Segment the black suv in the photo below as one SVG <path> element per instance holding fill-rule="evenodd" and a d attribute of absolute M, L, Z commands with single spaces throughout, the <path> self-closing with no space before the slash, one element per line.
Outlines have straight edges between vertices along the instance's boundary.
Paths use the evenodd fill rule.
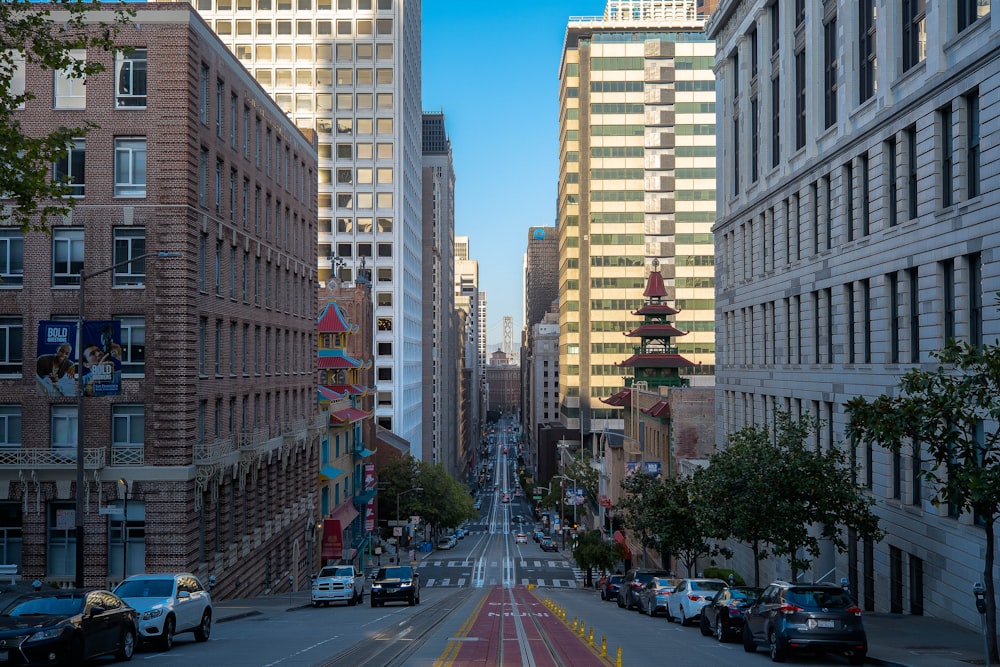
<path fill-rule="evenodd" d="M 420 603 L 419 574 L 411 566 L 388 566 L 379 568 L 374 578 L 370 593 L 370 601 L 371 607 L 378 607 L 389 601 L 401 601 L 413 606 Z"/>
<path fill-rule="evenodd" d="M 632 568 L 627 572 L 619 588 L 617 596 L 617 603 L 618 607 L 632 609 L 637 608 L 639 594 L 643 587 L 654 577 L 661 577 L 665 578 L 671 575 L 668 571 L 660 569 Z"/>
<path fill-rule="evenodd" d="M 848 592 L 839 586 L 827 583 L 809 584 L 778 581 L 769 585 L 763 592 L 745 611 L 743 626 L 743 644 L 746 652 L 755 652 L 758 646 L 767 646 L 773 662 L 783 662 L 790 652 L 839 653 L 846 656 L 850 664 L 859 665 L 864 663 L 867 651 L 867 641 L 861 618 L 861 611 Z"/>

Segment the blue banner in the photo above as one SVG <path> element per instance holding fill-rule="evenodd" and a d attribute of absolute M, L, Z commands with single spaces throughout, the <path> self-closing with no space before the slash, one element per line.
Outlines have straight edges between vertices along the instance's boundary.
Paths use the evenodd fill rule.
<path fill-rule="evenodd" d="M 121 322 L 118 320 L 84 321 L 81 339 L 82 359 L 80 366 L 83 370 L 82 379 L 84 396 L 111 396 L 120 395 L 121 391 L 122 348 L 121 341 Z"/>

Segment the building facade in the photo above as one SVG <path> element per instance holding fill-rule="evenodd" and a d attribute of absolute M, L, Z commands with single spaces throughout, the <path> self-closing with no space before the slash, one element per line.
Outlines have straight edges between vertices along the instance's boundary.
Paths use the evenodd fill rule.
<path fill-rule="evenodd" d="M 22 578 L 67 583 L 79 577 L 88 586 L 107 586 L 128 573 L 187 570 L 214 580 L 217 596 L 253 596 L 308 581 L 307 536 L 313 521 L 321 424 L 316 419 L 314 370 L 316 305 L 316 152 L 314 139 L 301 134 L 188 4 L 132 5 L 136 13 L 117 41 L 133 50 L 81 52 L 78 57 L 103 63 L 106 69 L 83 84 L 28 65 L 23 84 L 36 95 L 18 115 L 27 134 L 88 120 L 97 123 L 54 171 L 69 178 L 77 207 L 46 234 L 7 227 L 0 230 L 8 259 L 0 291 L 6 363 L 0 377 L 0 409 L 4 414 L 0 464 L 0 504 L 3 508 L 6 563 L 18 563 Z M 28 363 L 42 350 L 42 321 L 72 327 L 86 320 L 121 327 L 121 340 L 108 346 L 121 386 L 107 396 L 80 395 L 70 375 L 76 367 Z M 78 572 L 72 556 L 81 547 L 85 572 Z M 112 20 L 111 11 L 95 11 L 89 20 Z M 78 546 L 73 525 L 80 519 L 84 539 Z M 71 333 L 65 341 L 74 356 L 78 338 Z M 73 474 L 82 457 L 83 485 Z"/>
<path fill-rule="evenodd" d="M 456 327 L 454 282 L 455 252 L 455 177 L 450 141 L 447 134 L 444 113 L 423 113 L 423 320 L 425 328 L 423 351 L 423 403 L 425 407 L 422 442 L 424 449 L 423 460 L 442 464 L 455 476 L 462 468 L 458 431 L 458 416 L 454 408 L 458 399 L 458 343 L 461 338 Z"/>
<path fill-rule="evenodd" d="M 484 367 L 481 362 L 480 351 L 480 336 L 479 332 L 481 323 L 478 261 L 470 258 L 469 236 L 455 236 L 455 303 L 456 311 L 461 311 L 460 319 L 463 326 L 459 329 L 463 359 L 463 381 L 465 385 L 463 403 L 466 407 L 464 421 L 468 438 L 463 440 L 473 451 L 478 445 L 485 416 L 485 390 Z"/>
<path fill-rule="evenodd" d="M 299 126 L 316 130 L 319 144 L 319 192 L 318 267 L 320 282 L 327 282 L 334 271 L 341 282 L 352 282 L 360 271 L 370 268 L 377 323 L 374 338 L 377 393 L 375 421 L 410 442 L 412 455 L 421 458 L 422 384 L 421 147 L 421 4 L 419 0 L 261 0 L 196 0 L 197 9 L 286 114 Z"/>
<path fill-rule="evenodd" d="M 587 446 L 596 451 L 595 435 L 607 429 L 622 430 L 621 411 L 601 401 L 620 390 L 622 372 L 616 365 L 631 349 L 620 337 L 631 312 L 641 306 L 645 279 L 655 259 L 661 264 L 668 295 L 681 311 L 676 327 L 689 333 L 678 347 L 696 365 L 687 371 L 709 385 L 714 366 L 714 296 L 712 224 L 715 218 L 715 141 L 714 46 L 704 33 L 704 17 L 697 14 L 696 1 L 664 0 L 628 1 L 609 0 L 603 18 L 572 18 L 567 28 L 560 73 L 560 175 L 558 205 L 559 234 L 560 390 L 561 421 L 570 428 L 580 430 Z"/>
<path fill-rule="evenodd" d="M 805 1 L 793 4 L 721 1 L 708 30 L 717 43 L 718 103 L 731 111 L 720 131 L 719 218 L 716 228 L 718 322 L 718 442 L 744 425 L 768 423 L 776 409 L 815 416 L 822 425 L 815 437 L 819 447 L 846 446 L 847 400 L 895 393 L 901 375 L 912 368 L 937 368 L 930 355 L 952 337 L 976 345 L 997 340 L 1000 322 L 992 297 L 1000 290 L 1000 228 L 995 217 L 1000 196 L 996 163 L 998 107 L 993 103 L 1000 83 L 1000 32 L 987 2 L 865 3 Z M 967 599 L 982 574 L 983 532 L 973 517 L 933 504 L 934 488 L 917 474 L 923 465 L 919 448 L 895 455 L 877 446 L 857 451 L 858 481 L 869 489 L 886 538 L 876 544 L 851 541 L 846 555 L 827 550 L 813 565 L 813 576 L 846 577 L 865 610 L 922 613 L 958 619 L 978 628 L 979 616 Z M 788 575 L 773 563 L 771 575 Z"/>

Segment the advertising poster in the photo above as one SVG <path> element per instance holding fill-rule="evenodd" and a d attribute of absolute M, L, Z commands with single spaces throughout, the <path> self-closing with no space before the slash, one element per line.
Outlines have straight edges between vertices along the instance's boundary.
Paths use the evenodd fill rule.
<path fill-rule="evenodd" d="M 323 524 L 323 533 L 321 547 L 321 555 L 323 559 L 342 558 L 344 549 L 342 531 L 340 521 L 335 519 L 324 519 Z"/>
<path fill-rule="evenodd" d="M 82 363 L 78 366 L 83 369 L 82 379 L 84 396 L 115 396 L 121 393 L 122 348 L 121 341 L 121 322 L 117 320 L 97 320 L 84 322 L 82 339 Z"/>
<path fill-rule="evenodd" d="M 77 368 L 75 350 L 77 335 L 77 323 L 65 321 L 40 321 L 38 327 L 38 332 L 36 352 L 36 388 L 40 395 L 52 397 L 72 397 L 76 395 L 76 372 Z"/>

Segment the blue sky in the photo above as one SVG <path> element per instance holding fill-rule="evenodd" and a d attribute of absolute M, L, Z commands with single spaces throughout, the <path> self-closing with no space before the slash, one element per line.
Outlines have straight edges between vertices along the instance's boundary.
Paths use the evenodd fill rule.
<path fill-rule="evenodd" d="M 456 235 L 470 236 L 470 256 L 479 261 L 480 285 L 487 293 L 487 343 L 490 350 L 503 341 L 503 316 L 514 317 L 513 344 L 518 347 L 522 322 L 522 261 L 529 226 L 555 225 L 558 166 L 558 71 L 567 22 L 570 16 L 602 16 L 606 0 L 542 0 L 531 4 L 498 0 L 423 0 L 423 110 L 444 112 L 453 153 L 456 176 Z"/>

